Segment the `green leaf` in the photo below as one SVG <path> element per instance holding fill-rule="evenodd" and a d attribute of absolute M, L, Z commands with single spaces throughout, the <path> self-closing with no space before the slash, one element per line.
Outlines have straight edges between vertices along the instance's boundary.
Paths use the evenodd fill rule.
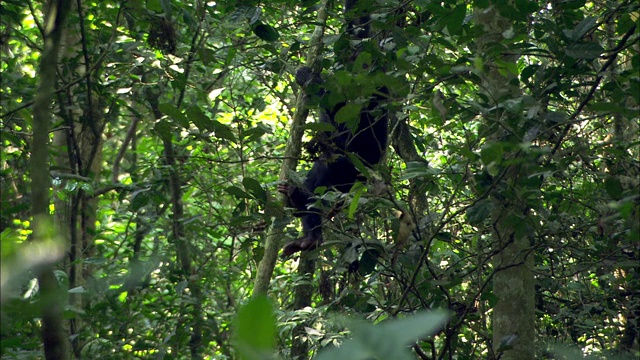
<path fill-rule="evenodd" d="M 154 125 L 154 129 L 158 134 L 164 141 L 171 141 L 173 136 L 173 128 L 167 120 L 163 119 L 159 121 Z"/>
<path fill-rule="evenodd" d="M 368 249 L 363 252 L 359 262 L 358 272 L 363 276 L 372 273 L 375 269 L 380 254 L 377 250 L 373 249 Z"/>
<path fill-rule="evenodd" d="M 353 68 L 357 71 L 367 72 L 372 62 L 372 58 L 371 53 L 363 51 L 359 54 L 354 63 L 354 64 Z"/>
<path fill-rule="evenodd" d="M 208 48 L 203 47 L 198 50 L 198 52 L 202 61 L 204 65 L 210 65 L 215 58 L 215 52 L 212 50 Z"/>
<path fill-rule="evenodd" d="M 406 79 L 400 76 L 394 76 L 381 72 L 376 74 L 375 79 L 375 87 L 379 88 L 383 86 L 387 88 L 390 94 L 394 97 L 403 98 L 407 96 L 411 90 L 411 88 L 407 82 Z"/>
<path fill-rule="evenodd" d="M 141 208 L 148 204 L 150 199 L 149 200 L 148 192 L 146 191 L 137 191 L 132 194 L 131 207 L 132 211 L 137 211 Z"/>
<path fill-rule="evenodd" d="M 536 1 L 524 0 L 516 0 L 515 3 L 516 7 L 519 11 L 521 15 L 526 16 L 527 16 L 539 10 L 538 2 Z"/>
<path fill-rule="evenodd" d="M 618 200 L 622 199 L 623 187 L 618 177 L 609 177 L 605 179 L 604 183 L 605 189 L 608 195 L 614 200 Z"/>
<path fill-rule="evenodd" d="M 498 71 L 502 76 L 509 77 L 509 75 L 518 75 L 519 73 L 518 65 L 517 64 L 513 62 L 503 61 L 496 60 L 496 64 L 498 65 Z"/>
<path fill-rule="evenodd" d="M 189 121 L 187 117 L 182 113 L 180 109 L 169 103 L 161 103 L 158 107 L 161 112 L 168 116 L 179 124 L 184 128 L 189 128 Z"/>
<path fill-rule="evenodd" d="M 502 1 L 492 2 L 496 7 L 501 15 L 508 19 L 519 21 L 526 21 L 526 16 L 519 11 L 514 5 L 513 7 L 513 2 Z"/>
<path fill-rule="evenodd" d="M 361 182 L 357 181 L 353 186 L 350 191 L 354 193 L 353 198 L 349 206 L 348 213 L 348 217 L 349 219 L 353 219 L 359 203 L 359 200 L 366 189 L 366 188 Z"/>
<path fill-rule="evenodd" d="M 276 29 L 271 26 L 266 24 L 261 23 L 257 25 L 256 25 L 253 30 L 254 34 L 258 36 L 260 38 L 266 41 L 271 42 L 278 40 L 279 36 L 279 34 Z"/>
<path fill-rule="evenodd" d="M 434 175 L 438 172 L 426 163 L 420 162 L 409 162 L 406 164 L 406 168 L 400 178 L 400 180 L 407 180 L 415 178 L 421 178 L 430 176 Z"/>
<path fill-rule="evenodd" d="M 499 299 L 493 292 L 487 291 L 482 294 L 480 298 L 484 301 L 487 301 L 490 308 L 493 308 L 497 303 Z"/>
<path fill-rule="evenodd" d="M 616 33 L 620 36 L 622 36 L 634 26 L 635 24 L 634 20 L 631 18 L 630 14 L 624 14 L 618 19 L 617 24 Z"/>
<path fill-rule="evenodd" d="M 466 213 L 467 219 L 470 225 L 475 226 L 480 226 L 490 215 L 493 209 L 493 204 L 490 200 L 484 199 L 479 201 L 467 209 Z"/>
<path fill-rule="evenodd" d="M 353 129 L 357 128 L 358 123 L 360 119 L 360 113 L 362 106 L 356 103 L 348 103 L 342 107 L 338 110 L 335 116 L 335 120 L 337 124 L 346 123 L 348 128 Z"/>
<path fill-rule="evenodd" d="M 240 188 L 236 186 L 230 186 L 225 189 L 226 192 L 235 197 L 239 199 L 249 199 L 253 198 L 250 195 Z"/>
<path fill-rule="evenodd" d="M 588 106 L 589 110 L 593 111 L 604 112 L 622 112 L 623 108 L 618 104 L 613 102 L 592 102 L 594 103 L 590 103 L 586 106 Z"/>
<path fill-rule="evenodd" d="M 360 157 L 352 153 L 347 153 L 348 156 L 351 161 L 358 171 L 368 178 L 370 177 L 370 169 L 366 166 L 364 164 L 361 160 Z"/>
<path fill-rule="evenodd" d="M 441 328 L 448 317 L 444 311 L 419 312 L 406 318 L 386 321 L 376 325 L 362 324 L 354 326 L 352 339 L 345 341 L 340 348 L 332 348 L 321 352 L 315 360 L 355 360 L 384 359 L 405 360 L 414 359 L 407 345 L 421 338 L 434 334 Z"/>
<path fill-rule="evenodd" d="M 554 124 L 563 123 L 567 120 L 568 116 L 563 112 L 549 111 L 546 115 L 545 119 L 549 122 Z"/>
<path fill-rule="evenodd" d="M 172 10 L 171 1 L 169 0 L 161 0 L 160 3 L 160 4 L 162 8 L 166 19 L 171 20 L 172 16 Z"/>
<path fill-rule="evenodd" d="M 540 67 L 541 66 L 537 64 L 533 64 L 526 67 L 521 71 L 520 75 L 520 79 L 523 81 L 528 80 L 536 74 Z M 532 81 L 527 81 L 530 82 Z"/>
<path fill-rule="evenodd" d="M 481 150 L 481 159 L 484 164 L 487 165 L 494 163 L 501 164 L 503 157 L 503 148 L 501 144 L 493 143 L 495 144 L 491 144 L 484 146 Z"/>
<path fill-rule="evenodd" d="M 568 47 L 566 51 L 566 55 L 574 58 L 581 59 L 585 59 L 589 60 L 598 58 L 604 51 L 604 50 L 600 44 L 588 42 L 580 43 L 574 44 Z"/>
<path fill-rule="evenodd" d="M 595 27 L 598 18 L 594 17 L 586 17 L 579 23 L 569 32 L 565 31 L 565 35 L 566 35 L 572 40 L 576 41 L 582 39 L 584 35 L 585 35 Z"/>
<path fill-rule="evenodd" d="M 460 33 L 462 28 L 463 22 L 465 18 L 466 14 L 466 4 L 464 3 L 460 5 L 453 9 L 452 13 L 447 17 L 446 26 L 452 36 L 453 35 Z"/>
<path fill-rule="evenodd" d="M 193 17 L 191 13 L 184 8 L 182 8 L 181 11 L 184 22 L 188 25 L 190 29 L 196 29 L 197 27 L 197 20 Z"/>
<path fill-rule="evenodd" d="M 83 286 L 79 286 L 68 290 L 68 293 L 71 294 L 80 294 L 85 293 L 87 292 Z"/>
<path fill-rule="evenodd" d="M 230 127 L 215 120 L 213 121 L 212 122 L 213 130 L 217 138 L 225 139 L 229 140 L 233 142 L 237 142 L 236 138 L 231 128 Z"/>
<path fill-rule="evenodd" d="M 159 13 L 163 11 L 163 8 L 160 2 L 160 0 L 147 0 L 146 3 L 146 9 L 151 11 Z"/>
<path fill-rule="evenodd" d="M 214 131 L 214 126 L 212 121 L 199 107 L 195 106 L 191 106 L 186 110 L 186 114 L 189 120 L 202 132 L 207 131 Z"/>
<path fill-rule="evenodd" d="M 254 127 L 246 130 L 243 134 L 244 140 L 245 138 L 247 142 L 249 142 L 255 141 L 261 138 L 264 134 L 268 133 L 272 133 L 270 128 L 267 126 L 263 124 L 259 124 Z"/>
<path fill-rule="evenodd" d="M 274 314 L 272 305 L 265 296 L 256 296 L 245 305 L 239 309 L 235 322 L 235 343 L 242 359 L 260 359 L 271 358 L 275 348 L 276 338 L 276 318 Z"/>
<path fill-rule="evenodd" d="M 258 200 L 264 203 L 267 201 L 267 195 L 265 190 L 261 186 L 260 182 L 253 178 L 244 177 L 243 184 L 246 190 L 251 194 Z"/>

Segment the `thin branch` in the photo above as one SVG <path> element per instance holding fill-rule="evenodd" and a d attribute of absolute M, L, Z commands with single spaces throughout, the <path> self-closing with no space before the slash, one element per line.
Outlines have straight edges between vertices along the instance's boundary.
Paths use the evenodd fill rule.
<path fill-rule="evenodd" d="M 559 148 L 570 130 L 573 124 L 572 122 L 577 118 L 587 104 L 589 103 L 603 78 L 606 71 L 616 60 L 617 56 L 624 47 L 626 43 L 636 29 L 635 23 L 622 38 L 616 47 L 612 50 L 613 54 L 608 59 L 599 72 L 589 92 L 576 109 L 571 115 L 568 120 L 570 123 L 566 125 L 548 158 L 545 165 L 548 165 Z"/>

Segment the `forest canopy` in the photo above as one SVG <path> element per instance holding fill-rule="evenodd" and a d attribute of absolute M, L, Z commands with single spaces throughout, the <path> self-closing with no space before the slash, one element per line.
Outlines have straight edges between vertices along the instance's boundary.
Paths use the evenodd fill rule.
<path fill-rule="evenodd" d="M 6 0 L 0 3 L 1 295 L 0 355 L 5 359 L 534 359 L 636 359 L 640 354 L 640 5 L 635 1 L 427 1 L 366 0 L 184 1 L 158 0 L 132 1 Z"/>

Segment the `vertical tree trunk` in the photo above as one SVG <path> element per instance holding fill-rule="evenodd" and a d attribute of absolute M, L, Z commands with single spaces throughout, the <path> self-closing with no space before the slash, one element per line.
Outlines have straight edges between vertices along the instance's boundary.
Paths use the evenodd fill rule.
<path fill-rule="evenodd" d="M 67 79 L 80 78 L 84 79 L 83 83 L 68 88 L 63 101 L 72 106 L 61 106 L 61 112 L 66 124 L 54 134 L 54 145 L 58 148 L 54 160 L 56 166 L 64 174 L 71 174 L 97 183 L 101 171 L 102 135 L 105 123 L 103 107 L 98 96 L 94 91 L 92 74 L 87 72 L 92 68 L 89 51 L 86 47 L 84 23 L 84 8 L 78 8 L 78 4 L 72 3 L 69 10 L 78 14 L 80 32 L 77 27 L 65 32 L 60 51 L 63 63 L 78 65 L 74 67 L 69 66 L 61 69 Z M 60 229 L 60 235 L 69 242 L 70 246 L 66 267 L 69 277 L 69 288 L 83 287 L 86 278 L 93 272 L 84 260 L 93 256 L 93 242 L 96 231 L 97 198 L 83 190 L 81 186 L 77 191 L 66 197 L 54 197 L 55 213 L 55 221 Z M 70 319 L 70 331 L 73 339 L 71 346 L 76 358 L 80 358 L 82 345 L 87 339 L 79 335 L 82 328 L 80 316 Z M 70 306 L 80 310 L 84 306 L 81 292 L 76 292 L 69 295 Z M 65 189 L 67 180 L 61 175 L 61 189 Z M 79 108 L 83 111 L 64 110 Z"/>
<path fill-rule="evenodd" d="M 183 224 L 184 218 L 184 214 L 182 198 L 181 180 L 177 168 L 176 157 L 172 141 L 171 139 L 163 139 L 164 154 L 164 160 L 169 170 L 169 189 L 173 211 L 172 218 L 172 227 L 171 236 L 176 245 L 176 254 L 185 280 L 188 281 L 188 287 L 191 293 L 193 300 L 184 305 L 191 308 L 188 310 L 192 317 L 185 322 L 191 324 L 189 346 L 192 359 L 201 359 L 202 335 L 202 324 L 204 323 L 202 307 L 202 292 L 196 272 L 192 265 L 192 260 L 189 245 L 185 237 Z M 147 92 L 147 99 L 151 107 L 156 120 L 161 119 L 163 115 L 158 107 L 158 103 L 159 92 L 156 96 Z"/>
<path fill-rule="evenodd" d="M 511 225 L 510 214 L 519 212 L 523 215 L 524 204 L 496 201 L 497 210 L 492 213 L 492 221 L 494 226 L 493 239 L 497 254 L 494 260 L 494 266 L 496 270 L 493 281 L 493 293 L 497 296 L 498 301 L 493 310 L 493 316 L 492 320 L 494 349 L 501 350 L 506 344 L 514 348 L 505 351 L 500 359 L 509 360 L 513 359 L 526 360 L 535 358 L 535 298 L 534 279 L 532 271 L 533 263 L 533 257 L 528 251 L 530 247 L 530 240 L 528 236 L 518 235 Z"/>
<path fill-rule="evenodd" d="M 279 178 L 286 181 L 290 171 L 295 171 L 302 146 L 303 127 L 309 112 L 305 94 L 301 91 L 296 100 L 296 111 L 290 127 L 290 133 L 285 152 L 285 159 L 282 165 Z M 284 227 L 275 220 L 270 228 L 266 239 L 264 256 L 259 264 L 253 291 L 254 296 L 267 293 L 279 251 L 282 244 L 279 240 Z M 323 0 L 320 5 L 317 16 L 317 25 L 310 40 L 310 47 L 307 57 L 307 65 L 315 71 L 319 63 L 325 24 L 327 20 L 327 0 Z M 306 324 L 300 324 L 293 330 L 291 355 L 292 359 L 306 359 L 308 355 L 308 344 L 303 340 Z M 311 305 L 311 301 L 313 288 L 311 284 L 303 284 L 296 287 L 294 308 L 300 309 Z M 298 268 L 298 274 L 302 276 L 313 276 L 316 261 L 307 257 L 306 254 L 302 254 Z"/>
<path fill-rule="evenodd" d="M 51 112 L 50 107 L 56 79 L 56 68 L 63 26 L 69 11 L 69 1 L 61 0 L 48 2 L 45 20 L 44 49 L 42 55 L 39 70 L 40 81 L 34 104 L 33 133 L 31 164 L 32 215 L 33 219 L 33 241 L 46 242 L 50 237 L 51 219 L 49 215 L 49 193 L 51 181 L 49 175 L 49 124 L 51 120 Z M 53 261 L 38 271 L 38 277 L 40 296 L 40 308 L 42 319 L 42 333 L 44 353 L 47 360 L 68 359 L 69 355 L 68 337 L 63 324 L 63 311 L 66 293 L 64 288 L 58 285 L 57 279 L 53 271 Z"/>
<path fill-rule="evenodd" d="M 290 133 L 285 152 L 284 161 L 281 168 L 279 180 L 286 180 L 290 171 L 295 171 L 301 152 L 303 131 L 302 125 L 304 125 L 309 112 L 306 106 L 306 97 L 301 91 L 296 100 L 296 112 L 290 127 Z M 253 290 L 253 295 L 266 294 L 268 290 L 270 282 L 281 245 L 280 239 L 284 227 L 275 220 L 269 229 L 266 238 L 264 255 L 259 264 Z M 310 40 L 310 47 L 307 57 L 307 65 L 314 70 L 319 62 L 319 57 L 322 47 L 322 41 L 325 25 L 327 18 L 327 0 L 323 0 L 318 9 L 318 23 Z"/>
<path fill-rule="evenodd" d="M 291 359 L 306 359 L 309 357 L 308 352 L 308 343 L 305 339 L 306 327 L 310 325 L 304 322 L 299 324 L 293 329 L 292 340 Z M 295 290 L 294 309 L 303 309 L 311 304 L 314 287 L 312 281 L 297 285 Z M 312 277 L 315 271 L 316 259 L 309 257 L 308 253 L 302 253 L 300 259 L 297 270 L 299 275 Z"/>
<path fill-rule="evenodd" d="M 528 210 L 525 199 L 521 199 L 521 180 L 526 178 L 526 168 L 521 161 L 514 161 L 509 165 L 504 165 L 494 178 L 497 183 L 491 199 L 493 203 L 492 220 L 494 252 L 494 267 L 493 292 L 499 299 L 493 310 L 493 347 L 502 360 L 533 360 L 535 355 L 534 341 L 535 337 L 535 316 L 533 264 L 533 256 L 529 253 L 531 241 L 526 231 L 517 231 L 515 224 L 527 216 Z M 503 54 L 498 58 L 485 58 L 484 71 L 481 77 L 483 90 L 494 106 L 507 100 L 519 97 L 521 93 L 515 81 L 516 75 L 508 73 L 496 60 L 505 63 L 513 63 L 517 60 L 516 56 Z M 496 51 L 494 47 L 503 40 L 503 34 L 507 32 L 513 24 L 511 20 L 505 19 L 493 5 L 488 8 L 476 10 L 475 17 L 478 26 L 482 27 L 485 32 L 477 41 L 479 57 Z M 524 126 L 522 119 L 518 119 L 516 115 L 503 110 L 494 110 L 486 118 L 486 128 L 495 129 L 487 140 L 487 146 L 506 141 L 514 142 L 519 140 L 510 137 L 506 124 L 518 124 L 515 126 Z M 503 159 L 512 160 L 522 155 L 519 151 L 504 152 Z"/>

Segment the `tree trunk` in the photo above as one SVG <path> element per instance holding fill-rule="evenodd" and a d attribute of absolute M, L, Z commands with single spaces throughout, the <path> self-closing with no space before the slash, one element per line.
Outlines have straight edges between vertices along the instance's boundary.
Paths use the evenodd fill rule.
<path fill-rule="evenodd" d="M 494 266 L 493 291 L 498 300 L 493 310 L 493 346 L 494 354 L 504 360 L 533 360 L 535 355 L 535 316 L 533 264 L 533 256 L 529 253 L 531 241 L 528 231 L 518 231 L 518 222 L 521 228 L 528 210 L 525 199 L 521 199 L 521 181 L 526 178 L 524 161 L 513 161 L 493 174 L 496 184 L 491 197 L 493 210 L 491 217 L 494 252 Z M 483 28 L 485 33 L 477 39 L 478 54 L 485 57 L 484 71 L 481 77 L 483 90 L 493 106 L 497 106 L 507 100 L 521 96 L 521 90 L 515 85 L 515 74 L 511 74 L 498 62 L 515 64 L 517 58 L 512 55 L 496 55 L 500 58 L 489 58 L 489 53 L 495 53 L 494 46 L 504 40 L 503 36 L 513 24 L 511 20 L 502 17 L 496 7 L 476 10 L 475 17 L 477 25 Z M 519 141 L 509 135 L 514 133 L 513 129 L 508 129 L 510 123 L 520 127 L 525 125 L 518 115 L 502 110 L 492 110 L 485 118 L 486 125 L 492 135 L 487 139 L 487 147 L 507 141 L 514 142 Z M 503 153 L 503 160 L 515 160 L 522 153 L 514 150 Z M 488 168 L 492 164 L 485 164 Z"/>
<path fill-rule="evenodd" d="M 176 157 L 172 141 L 172 139 L 163 139 L 164 152 L 163 154 L 165 163 L 169 170 L 169 191 L 173 210 L 172 219 L 172 228 L 171 235 L 176 246 L 176 255 L 178 259 L 184 279 L 188 282 L 188 287 L 191 293 L 193 300 L 184 302 L 185 307 L 190 309 L 191 318 L 186 320 L 186 324 L 190 324 L 190 335 L 189 346 L 192 359 L 201 359 L 202 335 L 202 324 L 206 321 L 203 319 L 202 300 L 202 292 L 196 272 L 192 265 L 192 258 L 189 245 L 186 239 L 183 225 L 184 215 L 182 196 L 182 183 L 177 168 Z M 156 120 L 160 120 L 164 116 L 158 107 L 159 92 L 155 94 L 147 92 L 147 100 L 151 107 Z M 175 331 L 179 334 L 179 328 Z M 180 348 L 176 345 L 176 349 Z"/>
<path fill-rule="evenodd" d="M 54 144 L 58 150 L 54 159 L 55 165 L 60 171 L 60 188 L 62 192 L 67 186 L 66 174 L 70 174 L 73 181 L 87 181 L 97 185 L 101 169 L 102 145 L 102 136 L 105 122 L 103 105 L 94 89 L 92 73 L 86 74 L 92 68 L 89 51 L 84 45 L 87 41 L 81 37 L 86 31 L 65 31 L 60 51 L 63 63 L 78 65 L 74 67 L 68 66 L 60 70 L 67 79 L 85 79 L 82 83 L 67 88 L 66 95 L 60 95 L 60 103 L 70 106 L 60 106 L 60 113 L 65 122 L 62 128 L 54 133 Z M 54 199 L 56 223 L 60 229 L 60 234 L 70 245 L 66 268 L 69 275 L 69 288 L 76 288 L 84 285 L 86 278 L 93 272 L 84 260 L 93 257 L 93 243 L 96 231 L 95 225 L 96 221 L 97 198 L 77 186 L 78 190 L 65 197 L 58 197 Z M 89 340 L 80 336 L 81 317 L 70 318 L 70 332 L 73 339 L 71 343 L 73 352 L 76 358 L 81 358 L 82 342 Z M 82 292 L 73 292 L 69 298 L 70 305 L 78 310 L 83 308 Z M 70 10 L 78 14 L 79 26 L 84 28 L 84 10 L 73 3 Z M 83 111 L 66 110 L 79 108 Z"/>
<path fill-rule="evenodd" d="M 308 352 L 308 346 L 309 342 L 305 340 L 306 328 L 309 324 L 302 322 L 293 329 L 292 338 L 291 359 L 306 359 L 309 357 Z M 294 309 L 303 309 L 311 304 L 314 287 L 312 282 L 310 281 L 296 286 L 295 292 Z M 316 259 L 309 257 L 308 253 L 302 253 L 300 259 L 298 266 L 298 272 L 299 276 L 307 276 L 312 277 L 315 271 Z"/>
<path fill-rule="evenodd" d="M 50 232 L 51 220 L 49 213 L 49 192 L 51 183 L 49 175 L 49 127 L 51 119 L 51 112 L 50 107 L 56 80 L 56 67 L 63 27 L 70 8 L 70 2 L 64 0 L 52 1 L 47 5 L 44 47 L 39 69 L 40 81 L 33 109 L 33 135 L 30 177 L 31 176 L 33 231 L 32 237 L 35 242 L 39 242 L 46 246 L 49 242 L 51 236 Z M 69 348 L 68 337 L 63 324 L 63 312 L 66 292 L 64 287 L 59 286 L 53 267 L 53 262 L 58 259 L 51 259 L 49 263 L 41 267 L 37 273 L 40 295 L 39 307 L 42 319 L 42 333 L 44 353 L 47 360 L 69 359 Z"/>
<path fill-rule="evenodd" d="M 284 161 L 281 168 L 279 180 L 287 180 L 289 172 L 295 171 L 301 152 L 303 131 L 304 132 L 303 126 L 309 113 L 305 95 L 301 90 L 295 104 L 296 112 L 290 127 L 290 133 L 285 152 Z M 274 221 L 269 230 L 266 237 L 264 256 L 259 264 L 253 290 L 253 295 L 266 294 L 268 290 L 270 282 L 281 245 L 280 239 L 284 228 L 281 222 Z M 323 0 L 318 9 L 318 23 L 310 40 L 310 47 L 307 57 L 307 65 L 311 68 L 315 70 L 320 61 L 319 57 L 322 47 L 322 41 L 325 25 L 327 18 L 327 0 Z"/>

